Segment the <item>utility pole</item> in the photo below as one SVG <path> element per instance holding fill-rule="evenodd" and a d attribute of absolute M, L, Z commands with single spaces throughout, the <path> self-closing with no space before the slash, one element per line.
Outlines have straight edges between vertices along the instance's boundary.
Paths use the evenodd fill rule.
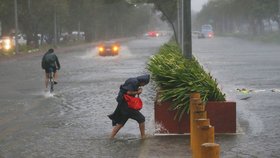
<path fill-rule="evenodd" d="M 277 18 L 278 16 L 278 22 L 277 20 L 278 24 L 278 31 L 280 34 L 280 0 L 278 0 L 278 14 Z"/>
<path fill-rule="evenodd" d="M 80 40 L 81 32 L 80 34 L 81 30 L 81 24 L 79 20 L 78 25 L 78 38 L 79 42 Z"/>
<path fill-rule="evenodd" d="M 15 9 L 14 7 L 15 13 L 15 53 L 18 54 L 19 53 L 18 42 L 18 12 L 17 7 L 18 9 L 17 4 L 17 0 L 14 0 L 14 5 Z"/>
<path fill-rule="evenodd" d="M 184 36 L 184 29 L 183 31 L 184 25 L 184 10 L 183 3 L 184 5 L 184 0 L 179 0 L 180 2 L 180 14 L 181 22 L 180 20 L 181 30 L 180 40 L 181 44 L 180 42 L 180 47 L 183 53 L 183 51 L 184 47 L 183 49 L 184 44 L 183 46 Z"/>
<path fill-rule="evenodd" d="M 2 36 L 2 24 L 0 20 L 0 36 Z"/>
<path fill-rule="evenodd" d="M 30 16 L 31 14 L 31 2 L 32 1 L 28 0 L 28 10 Z"/>
<path fill-rule="evenodd" d="M 278 15 L 280 19 L 280 0 L 278 0 L 278 13 L 279 11 Z"/>
<path fill-rule="evenodd" d="M 183 42 L 182 40 L 183 46 L 183 56 L 187 58 L 188 59 L 192 59 L 192 45 L 191 28 L 191 0 L 183 0 L 183 32 Z"/>
<path fill-rule="evenodd" d="M 58 46 L 57 45 L 57 16 L 56 7 L 56 3 L 54 6 L 54 40 L 53 44 L 54 42 L 54 47 Z"/>
<path fill-rule="evenodd" d="M 181 14 L 181 0 L 178 0 L 177 3 L 177 37 L 178 39 L 177 40 L 180 47 L 181 45 L 181 19 L 182 21 Z"/>

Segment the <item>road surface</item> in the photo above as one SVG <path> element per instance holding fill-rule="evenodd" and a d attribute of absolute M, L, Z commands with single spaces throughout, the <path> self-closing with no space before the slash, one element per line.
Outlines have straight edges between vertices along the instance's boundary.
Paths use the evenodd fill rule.
<path fill-rule="evenodd" d="M 33 55 L 0 62 L 0 103 L 1 107 L 0 114 L 0 158 L 118 158 L 137 157 L 150 158 L 191 157 L 188 135 L 170 136 L 155 136 L 156 129 L 153 118 L 153 102 L 155 95 L 152 83 L 144 87 L 143 95 L 144 107 L 141 112 L 146 116 L 146 131 L 149 137 L 142 141 L 140 137 L 137 122 L 129 120 L 125 126 L 118 134 L 114 140 L 108 139 L 112 128 L 111 122 L 106 116 L 113 111 L 116 106 L 115 98 L 119 87 L 128 77 L 133 77 L 147 73 L 146 64 L 151 55 L 155 54 L 160 46 L 169 40 L 168 36 L 158 38 L 146 38 L 132 39 L 122 43 L 120 55 L 113 57 L 99 57 L 94 46 L 85 47 L 69 51 L 58 51 L 57 54 L 60 60 L 62 67 L 59 73 L 59 79 L 53 95 L 45 91 L 44 84 L 44 75 L 40 65 L 42 55 Z M 217 135 L 215 141 L 221 145 L 221 158 L 272 158 L 280 157 L 280 138 L 279 134 L 280 124 L 279 106 L 280 94 L 280 61 L 280 46 L 250 42 L 233 38 L 216 37 L 212 39 L 193 39 L 193 53 L 204 67 L 217 79 L 228 100 L 232 100 L 237 102 L 238 133 L 233 135 Z M 248 94 L 240 93 L 237 88 L 251 90 Z"/>

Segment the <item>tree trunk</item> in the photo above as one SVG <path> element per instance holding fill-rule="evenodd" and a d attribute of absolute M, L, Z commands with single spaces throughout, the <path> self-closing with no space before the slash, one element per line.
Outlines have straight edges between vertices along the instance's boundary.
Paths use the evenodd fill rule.
<path fill-rule="evenodd" d="M 280 19 L 277 20 L 278 26 L 278 31 L 280 34 Z"/>

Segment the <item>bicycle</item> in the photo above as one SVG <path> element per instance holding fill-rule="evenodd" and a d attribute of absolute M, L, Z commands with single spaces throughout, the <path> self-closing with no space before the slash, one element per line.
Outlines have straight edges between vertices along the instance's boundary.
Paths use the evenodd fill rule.
<path fill-rule="evenodd" d="M 53 68 L 49 68 L 49 74 L 48 78 L 49 78 L 50 89 L 50 93 L 52 93 L 54 90 L 54 73 Z"/>

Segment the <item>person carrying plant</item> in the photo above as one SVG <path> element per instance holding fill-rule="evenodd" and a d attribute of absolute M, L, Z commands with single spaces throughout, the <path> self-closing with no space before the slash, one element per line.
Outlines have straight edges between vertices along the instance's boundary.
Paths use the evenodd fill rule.
<path fill-rule="evenodd" d="M 136 108 L 137 104 L 142 104 L 141 100 L 136 98 L 142 93 L 142 88 L 139 87 L 144 86 L 148 84 L 150 79 L 150 75 L 143 75 L 134 78 L 130 78 L 125 81 L 120 87 L 120 89 L 117 97 L 116 100 L 118 104 L 114 112 L 108 116 L 112 121 L 112 125 L 114 126 L 112 130 L 110 138 L 113 139 L 118 132 L 125 124 L 129 118 L 137 121 L 139 125 L 139 129 L 141 134 L 141 138 L 145 138 L 145 118 L 142 113 L 141 113 L 139 108 Z"/>

